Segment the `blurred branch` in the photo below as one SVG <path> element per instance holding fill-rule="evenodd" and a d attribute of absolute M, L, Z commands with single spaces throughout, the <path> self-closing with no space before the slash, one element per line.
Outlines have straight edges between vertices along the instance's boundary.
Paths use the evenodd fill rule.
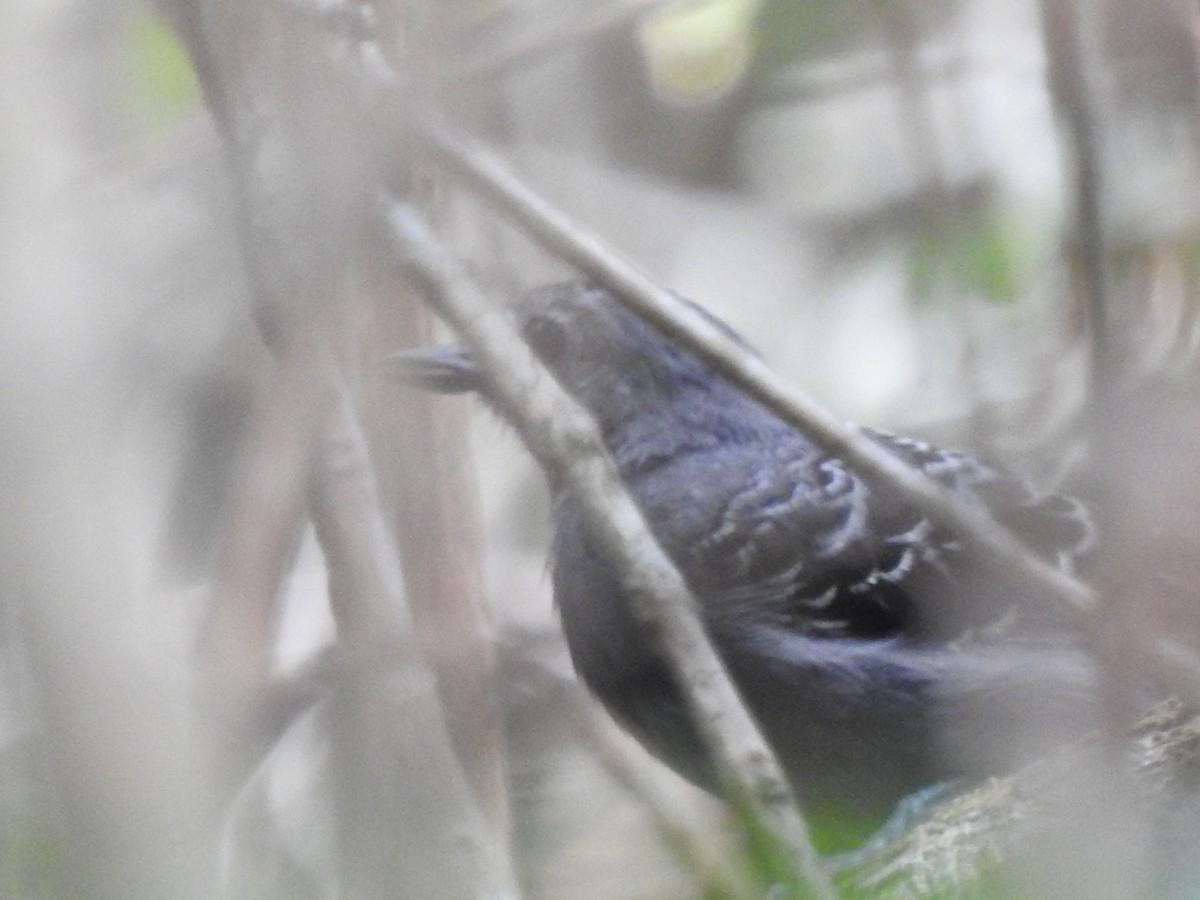
<path fill-rule="evenodd" d="M 1195 828 L 1200 822 L 1200 799 L 1193 775 L 1197 750 L 1200 745 L 1200 721 L 1182 704 L 1173 702 L 1157 705 L 1125 738 L 1126 766 L 1135 776 L 1130 786 L 1114 781 L 1107 746 L 1098 738 L 1029 765 L 1012 776 L 991 779 L 977 788 L 938 804 L 903 834 L 866 856 L 857 858 L 837 874 L 837 885 L 850 896 L 884 900 L 977 895 L 987 886 L 1008 885 L 998 896 L 1018 895 L 1038 880 L 1031 867 L 1046 867 L 1041 876 L 1062 877 L 1051 859 L 1054 847 L 1086 840 L 1092 826 L 1120 831 L 1102 837 L 1123 842 L 1133 857 L 1133 872 L 1123 868 L 1121 876 L 1141 885 L 1154 883 L 1164 896 L 1187 896 L 1193 887 L 1186 880 L 1193 865 Z M 1121 812 L 1113 822 L 1089 823 L 1082 821 L 1093 809 L 1079 809 L 1080 797 L 1063 793 L 1077 787 L 1081 770 L 1103 779 L 1104 798 L 1094 798 Z M 1176 840 L 1182 859 L 1174 859 L 1162 847 L 1167 841 Z M 1135 828 L 1149 828 L 1149 841 L 1137 842 L 1129 832 Z M 1115 885 L 1106 885 L 1112 896 L 1129 896 Z M 1174 797 L 1169 810 L 1156 803 L 1163 797 Z M 1175 895 L 1168 886 L 1186 891 Z"/>
<path fill-rule="evenodd" d="M 313 519 L 329 571 L 330 598 L 341 639 L 349 641 L 404 640 L 411 643 L 411 625 L 405 603 L 401 570 L 382 511 L 365 438 L 358 416 L 329 347 L 321 346 L 309 364 L 330 395 L 309 495 Z"/>
<path fill-rule="evenodd" d="M 249 432 L 233 477 L 232 504 L 226 514 L 221 548 L 199 644 L 202 713 L 225 746 L 219 753 L 223 777 L 235 779 L 287 721 L 267 711 L 277 702 L 272 696 L 272 653 L 281 587 L 305 518 L 305 492 L 313 449 L 320 428 L 323 390 L 310 364 L 315 335 L 298 335 L 277 358 L 264 358 L 248 418 Z"/>
<path fill-rule="evenodd" d="M 382 511 L 365 438 L 353 404 L 329 355 L 315 365 L 326 383 L 335 386 L 336 394 L 311 493 L 313 516 L 330 571 L 330 594 L 335 607 L 344 610 L 340 622 L 341 640 L 360 661 L 335 682 L 339 692 L 331 709 L 334 758 L 342 764 L 335 772 L 342 876 L 351 896 L 383 898 L 403 894 L 432 898 L 516 898 L 517 891 L 502 839 L 484 827 L 451 744 L 433 678 L 420 660 L 404 601 L 400 567 Z"/>
<path fill-rule="evenodd" d="M 1073 172 L 1073 201 L 1076 237 L 1078 244 L 1078 263 L 1075 268 L 1076 290 L 1087 308 L 1092 346 L 1092 385 L 1098 399 L 1103 400 L 1118 373 L 1119 359 L 1114 341 L 1105 267 L 1101 201 L 1102 181 L 1099 136 L 1093 101 L 1087 81 L 1086 55 L 1077 0 L 1040 0 L 1045 50 L 1048 62 L 1048 85 L 1055 106 L 1065 122 Z"/>
<path fill-rule="evenodd" d="M 508 768 L 503 720 L 497 697 L 495 634 L 483 577 L 479 503 L 469 460 L 466 410 L 420 392 L 398 392 L 382 379 L 367 377 L 362 386 L 363 418 L 375 454 L 374 465 L 383 501 L 396 535 L 409 601 L 423 654 L 436 671 L 452 738 L 474 792 L 499 838 L 509 834 Z M 371 361 L 398 347 L 429 343 L 432 315 L 408 284 L 397 278 L 387 249 L 372 254 L 364 265 L 370 324 L 362 330 L 360 357 Z"/>
<path fill-rule="evenodd" d="M 287 498 L 248 515 L 271 517 L 274 527 L 298 517 L 297 485 L 309 468 L 308 501 L 329 574 L 330 598 L 339 636 L 332 701 L 322 704 L 334 749 L 327 762 L 336 816 L 338 880 L 356 897 L 414 896 L 446 898 L 511 897 L 517 892 L 502 840 L 488 834 L 471 796 L 448 735 L 434 680 L 416 650 L 396 548 L 383 511 L 363 430 L 333 350 L 336 337 L 344 328 L 346 273 L 359 256 L 350 242 L 359 235 L 361 188 L 374 173 L 355 84 L 348 84 L 319 26 L 330 24 L 319 7 L 301 2 L 235 5 L 181 1 L 172 6 L 201 76 L 206 98 L 227 142 L 238 234 L 264 339 L 278 355 L 287 386 L 298 388 L 279 415 L 292 429 L 277 449 L 286 465 L 265 475 L 269 488 Z M 244 576 L 247 595 L 223 597 L 221 607 L 232 622 L 247 614 L 243 600 L 260 626 L 274 607 L 281 568 L 267 541 L 268 563 Z M 232 661 L 219 652 L 238 642 L 251 643 L 255 685 L 264 683 L 273 636 L 266 627 L 215 646 L 210 669 Z M 231 553 L 254 557 L 253 528 L 234 533 Z M 358 4 L 338 4 L 332 12 L 358 10 Z M 499 729 L 495 716 L 481 726 Z M 291 516 L 272 516 L 283 506 Z"/>
<path fill-rule="evenodd" d="M 934 233 L 935 218 L 945 214 L 946 179 L 938 141 L 936 115 L 928 90 L 928 84 L 920 63 L 920 37 L 914 11 L 909 0 L 875 0 L 873 6 L 881 25 L 887 48 L 892 81 L 898 88 L 902 113 L 901 118 L 909 153 L 920 189 L 933 191 L 935 203 L 922 207 L 923 227 Z"/>
<path fill-rule="evenodd" d="M 516 683 L 542 707 L 549 702 L 612 781 L 636 800 L 647 814 L 652 827 L 671 856 L 701 884 L 703 897 L 715 900 L 754 900 L 761 897 L 710 842 L 706 841 L 675 797 L 663 788 L 661 780 L 652 776 L 652 770 L 661 774 L 664 768 L 629 736 L 622 733 L 575 677 L 566 675 L 538 655 L 528 642 L 518 639 L 507 647 L 504 665 Z"/>
<path fill-rule="evenodd" d="M 111 166 L 115 145 L 107 105 L 114 100 L 114 73 L 122 70 L 120 9 L 73 0 L 48 6 L 33 0 L 7 3 L 0 38 L 0 116 L 5 122 L 0 150 L 0 351 L 0 427 L 5 488 L 0 499 L 0 772 L 0 894 L 10 898 L 78 898 L 82 900 L 215 896 L 215 877 L 201 846 L 204 819 L 198 792 L 208 787 L 188 725 L 179 714 L 183 694 L 172 627 L 183 598 L 156 593 L 142 577 L 144 517 L 157 500 L 146 489 L 157 484 L 153 475 L 128 468 L 130 408 L 117 359 L 129 346 L 126 315 L 144 300 L 95 227 L 100 220 L 89 212 L 99 173 Z M 139 448 L 135 458 L 158 464 Z"/>
<path fill-rule="evenodd" d="M 612 779 L 631 795 L 638 799 L 649 814 L 652 824 L 666 848 L 683 867 L 697 878 L 703 886 L 704 895 L 729 900 L 750 900 L 759 896 L 743 881 L 739 881 L 731 867 L 722 863 L 698 836 L 692 822 L 686 819 L 671 798 L 666 797 L 657 782 L 646 776 L 647 759 L 644 752 L 634 759 L 627 748 L 613 740 L 611 724 L 601 721 L 593 704 L 578 698 L 570 707 L 572 723 L 589 749 Z"/>
<path fill-rule="evenodd" d="M 690 310 L 670 292 L 658 286 L 635 265 L 612 251 L 515 177 L 492 153 L 454 136 L 436 125 L 424 124 L 418 127 L 433 160 L 449 169 L 520 224 L 535 239 L 611 291 L 639 313 L 832 454 L 843 459 L 864 474 L 883 483 L 942 525 L 972 538 L 972 546 L 982 559 L 1037 590 L 1057 598 L 1066 608 L 1086 612 L 1096 605 L 1092 589 L 1031 553 L 980 506 L 964 504 L 950 492 L 865 437 L 858 428 L 833 415 L 798 388 L 770 370 L 764 362 Z"/>
<path fill-rule="evenodd" d="M 541 707 L 551 704 L 554 710 L 570 727 L 573 734 L 614 783 L 639 803 L 668 853 L 701 884 L 703 897 L 715 900 L 755 900 L 762 897 L 734 870 L 734 864 L 722 858 L 723 854 L 700 834 L 695 821 L 681 808 L 677 797 L 664 790 L 662 781 L 652 773 L 662 774 L 664 768 L 629 736 L 622 733 L 575 677 L 567 675 L 538 655 L 528 640 L 510 641 L 505 654 L 504 665 L 511 679 Z"/>
<path fill-rule="evenodd" d="M 428 294 L 431 303 L 453 325 L 480 360 L 498 398 L 512 414 L 523 439 L 547 470 L 562 478 L 581 505 L 590 530 L 616 568 L 639 619 L 658 640 L 678 679 L 718 768 L 728 799 L 738 809 L 750 815 L 778 851 L 779 878 L 802 896 L 833 897 L 778 764 L 738 696 L 699 619 L 696 604 L 681 575 L 655 541 L 634 501 L 629 497 L 589 415 L 541 370 L 503 312 L 493 307 L 410 208 L 393 204 L 388 210 L 389 229 L 404 266 Z"/>
<path fill-rule="evenodd" d="M 1088 77 L 1095 78 L 1096 65 L 1090 63 L 1080 0 L 1041 0 L 1042 29 L 1048 62 L 1048 84 L 1055 106 L 1064 121 L 1073 173 L 1072 192 L 1076 244 L 1075 289 L 1086 307 L 1091 341 L 1091 435 L 1094 459 L 1089 501 L 1101 534 L 1114 535 L 1128 545 L 1142 537 L 1120 526 L 1130 510 L 1144 504 L 1141 479 L 1131 483 L 1130 474 L 1143 467 L 1161 471 L 1174 460 L 1154 457 L 1163 450 L 1150 441 L 1138 444 L 1138 456 L 1116 449 L 1125 439 L 1122 426 L 1131 404 L 1153 411 L 1163 398 L 1135 398 L 1116 394 L 1126 361 L 1115 324 L 1105 250 L 1102 153 L 1098 108 Z M 1137 669 L 1148 669 L 1170 690 L 1194 703 L 1200 701 L 1200 655 L 1175 638 L 1144 638 L 1138 635 L 1147 613 L 1142 592 L 1127 580 L 1120 567 L 1131 562 L 1115 550 L 1102 562 L 1099 580 L 1106 603 L 1102 612 L 1103 630 L 1096 643 L 1102 663 L 1103 684 L 1111 709 L 1136 709 L 1137 681 L 1125 660 L 1132 655 Z M 1187 479 L 1181 477 L 1176 490 L 1186 496 Z M 1142 574 L 1152 580 L 1156 573 L 1143 570 Z M 1164 433 L 1162 421 L 1153 433 Z M 1159 593 L 1170 593 L 1162 584 Z"/>
<path fill-rule="evenodd" d="M 320 386 L 327 414 L 315 420 L 324 423 L 308 490 L 313 517 L 329 571 L 331 601 L 338 612 L 339 642 L 335 647 L 288 679 L 271 683 L 250 710 L 270 712 L 277 721 L 292 713 L 277 729 L 291 728 L 301 702 L 316 709 L 320 738 L 333 746 L 318 778 L 306 790 L 328 792 L 337 832 L 333 858 L 298 862 L 334 878 L 355 897 L 418 896 L 432 900 L 501 900 L 518 896 L 503 837 L 488 828 L 478 812 L 448 736 L 436 684 L 418 652 L 404 600 L 400 569 L 382 511 L 364 436 L 351 399 L 327 347 L 317 346 L 307 360 L 306 373 Z M 246 824 L 254 809 L 243 798 L 233 810 L 234 874 L 264 870 L 273 882 L 271 858 L 256 858 L 281 839 Z M 293 798 L 318 817 L 326 809 L 318 797 Z M 248 848 L 235 844 L 248 836 L 255 842 Z M 303 826 L 319 830 L 329 823 L 313 822 Z M 314 766 L 314 760 L 303 760 L 302 769 Z M 307 750 L 320 755 L 325 744 Z"/>

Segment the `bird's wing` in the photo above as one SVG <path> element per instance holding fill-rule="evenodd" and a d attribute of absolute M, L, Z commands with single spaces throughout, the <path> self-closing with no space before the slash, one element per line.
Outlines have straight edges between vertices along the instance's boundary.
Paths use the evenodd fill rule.
<path fill-rule="evenodd" d="M 749 621 L 815 636 L 872 638 L 952 636 L 964 629 L 985 628 L 1006 615 L 1016 602 L 1001 585 L 981 582 L 969 569 L 963 543 L 907 504 L 870 485 L 840 461 L 808 446 L 797 445 L 795 452 L 702 454 L 676 463 L 638 490 L 651 521 L 671 521 L 660 536 L 703 602 L 711 622 Z M 1080 504 L 1057 495 L 1038 493 L 1022 480 L 964 454 L 939 450 L 919 442 L 871 431 L 871 437 L 970 502 L 980 502 L 1037 552 L 1051 559 L 1070 559 L 1088 547 L 1092 530 Z"/>
<path fill-rule="evenodd" d="M 1086 508 L 1073 498 L 1036 488 L 1027 480 L 985 463 L 965 453 L 940 449 L 923 442 L 867 429 L 867 434 L 908 463 L 969 501 L 980 502 L 998 522 L 1011 531 L 1034 553 L 1069 568 L 1092 548 L 1095 538 L 1093 522 Z"/>

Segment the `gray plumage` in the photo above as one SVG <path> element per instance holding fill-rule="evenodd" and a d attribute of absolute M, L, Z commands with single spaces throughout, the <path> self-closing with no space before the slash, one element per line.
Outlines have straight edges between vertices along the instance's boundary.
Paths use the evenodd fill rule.
<path fill-rule="evenodd" d="M 714 643 L 809 811 L 870 827 L 907 793 L 948 778 L 994 771 L 1083 729 L 1092 721 L 1092 673 L 1086 657 L 1046 597 L 1012 596 L 999 576 L 974 569 L 961 536 L 945 532 L 887 490 L 864 479 L 596 287 L 572 282 L 536 290 L 518 309 L 524 337 L 564 387 L 593 413 L 624 480 L 658 539 L 695 592 Z M 555 489 L 554 591 L 572 658 L 581 678 L 613 715 L 649 749 L 694 782 L 715 789 L 715 776 L 668 668 L 639 629 L 609 565 L 593 547 L 570 495 Z M 980 503 L 1044 557 L 1068 565 L 1091 545 L 1091 526 L 1082 506 L 968 456 L 870 430 L 869 437 L 972 503 Z M 401 376 L 438 391 L 486 390 L 486 380 L 462 350 L 403 355 Z"/>

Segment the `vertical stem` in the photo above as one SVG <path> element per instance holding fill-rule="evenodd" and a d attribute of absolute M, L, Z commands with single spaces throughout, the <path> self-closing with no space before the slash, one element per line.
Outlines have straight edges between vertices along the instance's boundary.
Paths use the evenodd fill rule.
<path fill-rule="evenodd" d="M 419 392 L 398 390 L 395 386 L 374 378 L 365 385 L 366 409 L 385 505 L 394 526 L 410 604 L 424 654 L 436 671 L 451 733 L 474 795 L 501 841 L 508 835 L 507 767 L 502 722 L 494 683 L 495 671 L 494 631 L 483 583 L 479 506 L 467 459 L 465 409 Z M 427 311 L 403 283 L 375 268 L 369 293 L 375 309 L 363 351 L 366 360 L 378 359 L 397 347 L 428 343 L 431 329 Z"/>
<path fill-rule="evenodd" d="M 1073 168 L 1073 209 L 1078 249 L 1078 261 L 1074 271 L 1077 292 L 1087 309 L 1092 347 L 1092 387 L 1096 397 L 1101 400 L 1107 395 L 1116 376 L 1119 359 L 1112 329 L 1110 301 L 1104 267 L 1104 250 L 1101 193 L 1103 189 L 1098 129 L 1092 96 L 1087 83 L 1086 53 L 1079 15 L 1079 0 L 1042 0 L 1041 7 L 1050 92 L 1056 108 L 1063 119 Z"/>

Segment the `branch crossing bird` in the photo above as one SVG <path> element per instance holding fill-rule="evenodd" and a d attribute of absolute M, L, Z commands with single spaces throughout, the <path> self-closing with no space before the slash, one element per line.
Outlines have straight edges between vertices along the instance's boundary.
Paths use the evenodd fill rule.
<path fill-rule="evenodd" d="M 1094 720 L 1094 672 L 1079 639 L 1047 597 L 1015 595 L 1001 576 L 973 565 L 966 538 L 945 530 L 883 486 L 864 478 L 597 287 L 573 281 L 537 289 L 516 310 L 524 338 L 562 386 L 591 412 L 627 486 L 661 545 L 681 571 L 700 603 L 705 626 L 745 701 L 778 755 L 807 812 L 829 822 L 827 846 L 844 846 L 870 832 L 904 796 L 948 779 L 1000 771 L 1090 726 Z M 716 790 L 716 775 L 670 670 L 637 624 L 611 566 L 592 544 L 574 499 L 551 481 L 554 503 L 553 586 L 572 660 L 580 677 L 613 716 L 657 756 L 696 784 Z M 1091 521 L 1080 502 L 1034 489 L 1027 481 L 964 454 L 865 428 L 866 436 L 970 503 L 982 505 L 1036 553 L 1069 567 L 1093 544 Z M 476 391 L 488 399 L 488 379 L 465 349 L 443 348 L 404 351 L 390 359 L 390 371 L 401 379 L 438 392 Z M 729 327 L 695 307 L 736 339 Z"/>

